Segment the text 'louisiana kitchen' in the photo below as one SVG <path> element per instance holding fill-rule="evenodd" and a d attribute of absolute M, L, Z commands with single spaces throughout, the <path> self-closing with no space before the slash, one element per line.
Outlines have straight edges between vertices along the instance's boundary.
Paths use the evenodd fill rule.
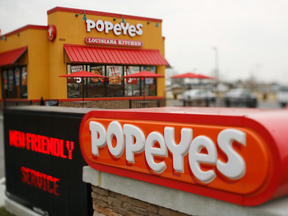
<path fill-rule="evenodd" d="M 231 180 L 237 180 L 243 177 L 246 171 L 246 165 L 244 159 L 233 149 L 232 144 L 234 140 L 246 147 L 246 133 L 236 129 L 223 129 L 217 136 L 218 147 L 226 154 L 228 161 L 225 163 L 218 159 L 218 152 L 215 144 L 208 136 L 200 135 L 194 138 L 192 128 L 182 128 L 180 143 L 175 144 L 175 131 L 174 127 L 165 127 L 163 133 L 152 131 L 146 138 L 142 130 L 137 126 L 130 124 L 121 125 L 118 121 L 112 121 L 106 130 L 102 124 L 96 121 L 89 121 L 89 129 L 91 133 L 91 149 L 94 156 L 101 158 L 99 154 L 99 148 L 107 146 L 110 153 L 117 158 L 121 158 L 125 148 L 126 161 L 135 164 L 135 154 L 145 151 L 145 159 L 150 168 L 157 174 L 164 172 L 167 167 L 165 161 L 155 163 L 154 156 L 168 158 L 168 148 L 173 156 L 173 169 L 179 173 L 184 173 L 184 156 L 188 154 L 188 161 L 190 169 L 197 179 L 204 183 L 209 183 L 213 181 L 216 176 L 215 170 L 208 170 L 204 171 L 200 168 L 200 164 L 206 164 L 215 165 L 218 171 Z M 206 148 L 208 154 L 200 153 L 202 148 Z M 116 146 L 112 142 L 114 135 L 116 138 Z M 156 148 L 155 143 L 160 143 Z"/>

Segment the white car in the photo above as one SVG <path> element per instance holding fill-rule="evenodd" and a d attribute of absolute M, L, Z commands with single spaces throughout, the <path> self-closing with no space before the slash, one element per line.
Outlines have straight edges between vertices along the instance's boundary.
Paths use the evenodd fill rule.
<path fill-rule="evenodd" d="M 285 107 L 288 102 L 288 87 L 284 88 L 282 88 L 277 92 L 276 96 L 278 103 L 282 106 L 280 107 Z"/>
<path fill-rule="evenodd" d="M 180 100 L 207 100 L 214 102 L 215 100 L 215 94 L 210 91 L 208 91 L 201 89 L 193 89 L 186 91 L 180 95 Z"/>

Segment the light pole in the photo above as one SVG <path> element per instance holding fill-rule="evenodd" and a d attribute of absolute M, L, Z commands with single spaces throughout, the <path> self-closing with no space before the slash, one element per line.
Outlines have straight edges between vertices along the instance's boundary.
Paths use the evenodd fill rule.
<path fill-rule="evenodd" d="M 213 47 L 213 49 L 215 52 L 215 77 L 216 79 L 215 90 L 217 93 L 217 85 L 219 81 L 219 77 L 218 62 L 218 49 L 217 47 Z"/>

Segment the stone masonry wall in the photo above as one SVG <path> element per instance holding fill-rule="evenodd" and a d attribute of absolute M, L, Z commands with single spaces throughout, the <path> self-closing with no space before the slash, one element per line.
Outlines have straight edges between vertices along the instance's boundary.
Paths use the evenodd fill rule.
<path fill-rule="evenodd" d="M 112 100 L 110 101 L 105 100 L 101 101 L 95 101 L 87 103 L 87 108 L 91 108 L 108 109 L 129 109 L 129 100 Z M 79 103 L 71 102 L 61 102 L 60 100 L 59 105 L 59 106 L 70 107 L 80 107 L 80 105 Z"/>
<path fill-rule="evenodd" d="M 180 213 L 180 212 L 165 208 L 155 205 L 136 199 L 117 193 L 97 187 L 92 185 L 92 190 L 93 206 L 94 212 L 93 216 L 105 216 L 103 215 L 112 216 L 186 216 L 187 214 Z"/>

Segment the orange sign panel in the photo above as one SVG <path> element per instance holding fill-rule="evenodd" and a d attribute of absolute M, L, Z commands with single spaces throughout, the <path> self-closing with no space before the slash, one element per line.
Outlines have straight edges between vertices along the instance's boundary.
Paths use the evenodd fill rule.
<path fill-rule="evenodd" d="M 154 120 L 149 119 L 152 113 L 133 113 L 133 117 L 128 112 L 114 111 L 100 111 L 102 118 L 98 111 L 86 114 L 82 121 L 80 132 L 80 140 L 82 153 L 87 163 L 95 169 L 170 187 L 243 205 L 254 205 L 263 202 L 260 197 L 271 193 L 271 189 L 265 191 L 271 183 L 273 175 L 273 167 L 275 163 L 273 155 L 265 137 L 252 127 L 247 127 L 242 124 L 218 124 L 209 116 L 203 117 L 205 124 L 198 120 L 190 122 L 181 113 L 181 118 L 177 122 L 168 120 L 176 114 L 158 113 L 159 117 Z M 222 122 L 243 117 L 225 116 Z M 207 123 L 207 118 L 211 118 L 211 124 Z M 122 118 L 114 117 L 117 112 Z M 162 115 L 166 116 L 167 121 L 163 121 Z M 138 114 L 138 119 L 134 119 Z"/>

